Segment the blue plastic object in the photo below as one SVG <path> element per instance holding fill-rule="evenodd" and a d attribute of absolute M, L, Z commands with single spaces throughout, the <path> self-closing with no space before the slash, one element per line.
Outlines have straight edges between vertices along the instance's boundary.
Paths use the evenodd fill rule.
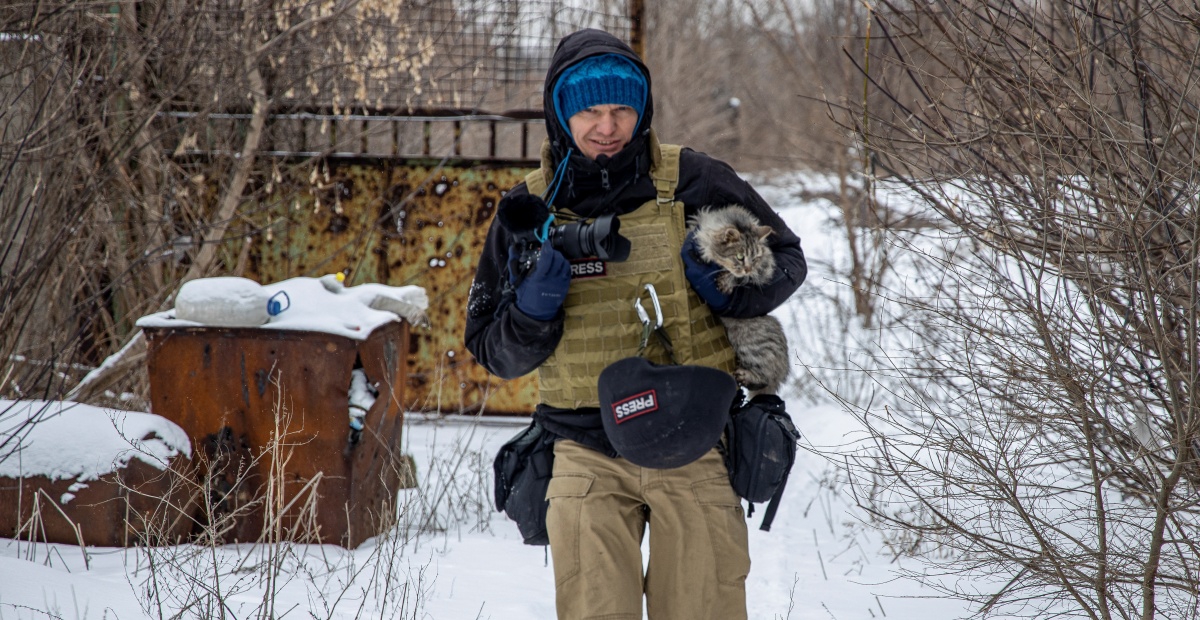
<path fill-rule="evenodd" d="M 276 316 L 289 308 L 290 308 L 290 298 L 285 291 L 280 291 L 268 298 L 267 305 L 267 311 L 270 316 Z M 278 299 L 281 295 L 283 298 L 282 302 Z"/>

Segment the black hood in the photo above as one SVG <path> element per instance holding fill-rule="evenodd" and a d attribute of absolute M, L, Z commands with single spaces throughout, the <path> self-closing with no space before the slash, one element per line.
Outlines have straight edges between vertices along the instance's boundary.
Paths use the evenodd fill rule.
<path fill-rule="evenodd" d="M 647 91 L 645 107 L 630 144 L 621 152 L 612 158 L 613 164 L 621 168 L 631 165 L 641 169 L 646 166 L 634 164 L 635 160 L 645 160 L 641 155 L 645 151 L 653 114 L 653 104 L 650 73 L 647 68 L 635 52 L 624 42 L 609 33 L 595 29 L 584 29 L 564 37 L 557 47 L 545 80 L 543 97 L 546 128 L 551 147 L 553 164 L 558 164 L 574 144 L 567 129 L 559 123 L 553 95 L 554 86 L 558 79 L 567 68 L 589 57 L 606 54 L 618 54 L 632 61 L 645 76 Z M 594 162 L 579 154 L 577 149 L 571 158 L 570 167 L 585 175 L 599 169 Z"/>

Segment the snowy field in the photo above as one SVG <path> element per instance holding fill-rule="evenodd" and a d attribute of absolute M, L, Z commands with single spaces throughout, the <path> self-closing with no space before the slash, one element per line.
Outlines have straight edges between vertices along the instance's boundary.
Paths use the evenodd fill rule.
<path fill-rule="evenodd" d="M 123 619 L 173 617 L 198 574 L 215 575 L 225 599 L 225 610 L 186 610 L 182 617 L 257 618 L 266 598 L 273 601 L 273 616 L 292 618 L 533 619 L 554 618 L 554 579 L 545 548 L 522 545 L 516 526 L 491 508 L 490 463 L 496 449 L 526 422 L 515 419 L 408 416 L 403 450 L 416 458 L 421 489 L 405 492 L 401 527 L 350 552 L 333 546 L 229 546 L 207 555 L 187 546 L 152 552 L 129 549 L 87 548 L 88 566 L 79 547 L 0 539 L 0 619 Z M 962 604 L 944 599 L 896 575 L 899 568 L 921 571 L 914 560 L 889 555 L 881 538 L 862 522 L 838 465 L 857 436 L 855 419 L 835 405 L 812 397 L 820 389 L 785 395 L 791 414 L 805 438 L 771 532 L 758 531 L 763 505 L 749 518 L 752 567 L 747 586 L 750 618 L 846 620 L 885 618 L 936 620 L 962 617 L 970 612 Z M 799 176 L 757 186 L 803 240 L 811 273 L 801 292 L 775 313 L 787 324 L 796 362 L 793 373 L 804 382 L 804 364 L 826 363 L 852 337 L 828 332 L 832 303 L 848 294 L 836 275 L 842 256 L 829 204 L 802 204 L 793 196 Z M 843 382 L 849 389 L 863 382 L 848 371 Z M 257 567 L 280 566 L 278 575 Z M 172 571 L 162 561 L 179 560 Z"/>
<path fill-rule="evenodd" d="M 771 532 L 757 530 L 762 507 L 749 519 L 752 567 L 747 586 L 750 618 L 775 619 L 953 618 L 964 614 L 964 608 L 895 579 L 893 557 L 879 553 L 880 541 L 861 527 L 847 503 L 845 487 L 823 457 L 802 450 Z M 394 604 L 395 617 L 439 619 L 533 619 L 554 617 L 553 576 L 544 548 L 523 545 L 514 523 L 484 506 L 440 531 L 413 534 L 392 564 L 393 578 L 413 585 L 406 601 L 368 601 L 362 617 L 377 617 Z M 68 620 L 158 618 L 153 602 L 140 596 L 148 576 L 147 558 L 137 550 L 89 548 L 90 569 L 85 570 L 80 548 L 67 545 L 31 545 L 11 540 L 0 540 L 0 619 L 64 618 Z M 286 576 L 274 603 L 277 610 L 293 610 L 287 617 L 358 618 L 360 603 L 342 577 L 366 563 L 381 561 L 379 549 L 369 542 L 353 552 L 330 546 L 292 551 L 306 556 L 308 567 Z M 490 455 L 524 423 L 516 420 L 478 422 L 462 419 L 435 421 L 411 415 L 405 438 L 406 450 L 416 457 L 423 484 L 439 484 L 437 473 L 451 467 L 450 457 L 463 454 L 466 460 L 490 464 Z M 854 424 L 834 406 L 794 408 L 794 418 L 805 436 L 805 445 L 834 453 Z M 236 585 L 237 574 L 230 574 L 226 586 L 233 592 L 229 618 L 246 618 L 260 604 L 264 587 L 255 578 Z M 254 555 L 253 549 L 228 550 L 230 565 L 235 554 Z M 343 590 L 351 591 L 334 609 L 326 609 Z"/>

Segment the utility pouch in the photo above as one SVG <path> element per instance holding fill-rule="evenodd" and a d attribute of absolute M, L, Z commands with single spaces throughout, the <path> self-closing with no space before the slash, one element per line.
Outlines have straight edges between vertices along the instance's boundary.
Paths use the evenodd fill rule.
<path fill-rule="evenodd" d="M 800 435 L 786 411 L 784 402 L 776 396 L 763 394 L 734 407 L 727 425 L 724 455 L 733 489 L 742 498 L 751 503 L 750 514 L 755 502 L 769 502 L 760 529 L 768 532 L 794 461 Z"/>
<path fill-rule="evenodd" d="M 546 494 L 552 474 L 554 456 L 553 449 L 554 435 L 547 431 L 535 420 L 500 448 L 493 463 L 494 475 L 494 497 L 497 510 L 503 512 L 517 524 L 526 545 L 548 545 L 549 541 L 546 526 L 546 516 L 548 505 Z"/>

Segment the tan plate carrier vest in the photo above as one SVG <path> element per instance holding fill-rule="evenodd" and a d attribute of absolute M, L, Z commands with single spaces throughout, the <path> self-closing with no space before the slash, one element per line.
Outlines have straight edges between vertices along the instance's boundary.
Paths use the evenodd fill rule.
<path fill-rule="evenodd" d="M 680 145 L 661 145 L 652 133 L 649 148 L 652 158 L 650 175 L 656 187 L 657 198 L 620 217 L 620 233 L 631 241 L 631 253 L 627 261 L 606 263 L 604 276 L 573 278 L 564 303 L 565 316 L 564 333 L 553 355 L 539 367 L 540 401 L 562 409 L 599 406 L 597 383 L 601 370 L 619 359 L 637 355 L 643 330 L 633 302 L 644 294 L 644 284 L 652 284 L 657 292 L 666 330 L 679 363 L 713 367 L 732 373 L 736 359 L 723 327 L 688 284 L 679 252 L 685 235 L 684 203 L 675 200 L 675 189 L 678 184 Z M 531 195 L 543 195 L 553 176 L 547 144 L 543 146 L 542 167 L 526 176 L 527 189 Z M 655 363 L 667 364 L 671 361 L 662 346 L 653 337 L 643 355 Z M 654 322 L 654 311 L 647 295 L 642 302 Z"/>

